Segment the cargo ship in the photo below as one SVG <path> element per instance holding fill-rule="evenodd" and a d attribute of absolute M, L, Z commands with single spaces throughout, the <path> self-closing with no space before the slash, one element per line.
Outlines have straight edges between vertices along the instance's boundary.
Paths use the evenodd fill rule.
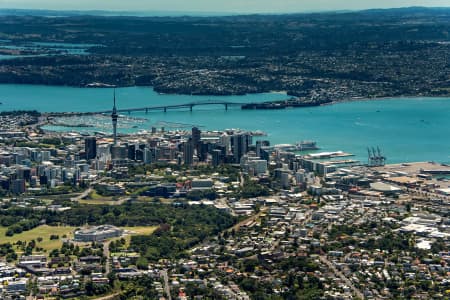
<path fill-rule="evenodd" d="M 314 150 L 318 150 L 320 149 L 317 145 L 315 141 L 299 141 L 301 142 L 297 142 L 295 145 L 289 144 L 278 144 L 274 146 L 274 148 L 280 150 L 289 152 L 300 151 Z"/>

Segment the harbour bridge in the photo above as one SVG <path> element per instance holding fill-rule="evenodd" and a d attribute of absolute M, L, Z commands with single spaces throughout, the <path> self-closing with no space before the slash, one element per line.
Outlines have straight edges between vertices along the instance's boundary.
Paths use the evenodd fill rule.
<path fill-rule="evenodd" d="M 188 103 L 180 104 L 153 106 L 130 108 L 117 109 L 118 114 L 119 113 L 144 112 L 147 113 L 150 111 L 162 111 L 167 112 L 167 110 L 174 109 L 188 108 L 191 112 L 195 106 L 223 105 L 226 111 L 229 106 L 240 106 L 246 103 L 232 102 L 220 100 L 206 100 L 204 101 L 197 101 Z M 112 110 L 107 110 L 103 111 L 91 112 L 91 114 L 105 114 L 112 113 Z"/>

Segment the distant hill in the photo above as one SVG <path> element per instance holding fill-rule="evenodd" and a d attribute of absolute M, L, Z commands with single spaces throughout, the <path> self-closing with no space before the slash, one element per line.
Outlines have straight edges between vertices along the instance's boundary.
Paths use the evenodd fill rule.
<path fill-rule="evenodd" d="M 185 16 L 205 17 L 222 16 L 249 15 L 274 15 L 272 14 L 251 14 L 245 13 L 241 14 L 237 13 L 221 12 L 206 12 L 184 11 L 119 11 L 97 10 L 49 10 L 27 9 L 0 9 L 0 16 L 32 16 L 55 17 L 64 17 L 90 15 L 93 16 L 121 16 L 144 17 L 157 17 L 174 16 L 172 17 Z M 340 14 L 354 13 L 363 14 L 384 14 L 388 15 L 403 14 L 426 14 L 440 12 L 450 13 L 450 7 L 416 7 L 410 7 L 383 9 L 372 9 L 356 11 L 348 10 L 328 11 L 305 12 L 278 14 L 275 15 L 299 15 L 322 14 L 331 14 L 329 13 Z"/>
<path fill-rule="evenodd" d="M 237 15 L 232 13 L 214 12 L 195 12 L 173 11 L 118 11 L 96 10 L 48 10 L 26 9 L 0 9 L 0 15 L 7 16 L 30 16 L 53 17 L 65 17 L 89 15 L 92 16 L 120 16 L 143 17 L 149 17 L 153 16 L 158 17 L 175 16 L 173 17 L 182 16 L 216 16 Z"/>

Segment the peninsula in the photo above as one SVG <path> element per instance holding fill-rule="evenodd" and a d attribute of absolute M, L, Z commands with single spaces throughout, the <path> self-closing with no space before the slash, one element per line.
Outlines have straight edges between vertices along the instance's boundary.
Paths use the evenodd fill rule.
<path fill-rule="evenodd" d="M 197 95 L 230 95 L 282 91 L 309 101 L 337 101 L 351 99 L 408 96 L 450 96 L 448 58 L 449 51 L 450 9 L 406 8 L 401 9 L 335 13 L 276 15 L 263 16 L 259 15 L 220 17 L 139 17 L 72 16 L 53 18 L 38 16 L 0 16 L 0 42 L 2 56 L 13 59 L 0 59 L 0 83 L 23 83 L 90 87 L 119 86 L 153 86 L 157 92 Z"/>

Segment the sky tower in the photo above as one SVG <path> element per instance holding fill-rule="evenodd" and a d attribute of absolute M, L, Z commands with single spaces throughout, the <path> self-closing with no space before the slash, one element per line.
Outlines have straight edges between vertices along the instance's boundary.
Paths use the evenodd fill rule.
<path fill-rule="evenodd" d="M 117 143 L 117 124 L 118 116 L 117 112 L 116 105 L 115 88 L 114 91 L 114 102 L 111 116 L 112 120 L 113 130 L 114 145 L 118 144 Z"/>

